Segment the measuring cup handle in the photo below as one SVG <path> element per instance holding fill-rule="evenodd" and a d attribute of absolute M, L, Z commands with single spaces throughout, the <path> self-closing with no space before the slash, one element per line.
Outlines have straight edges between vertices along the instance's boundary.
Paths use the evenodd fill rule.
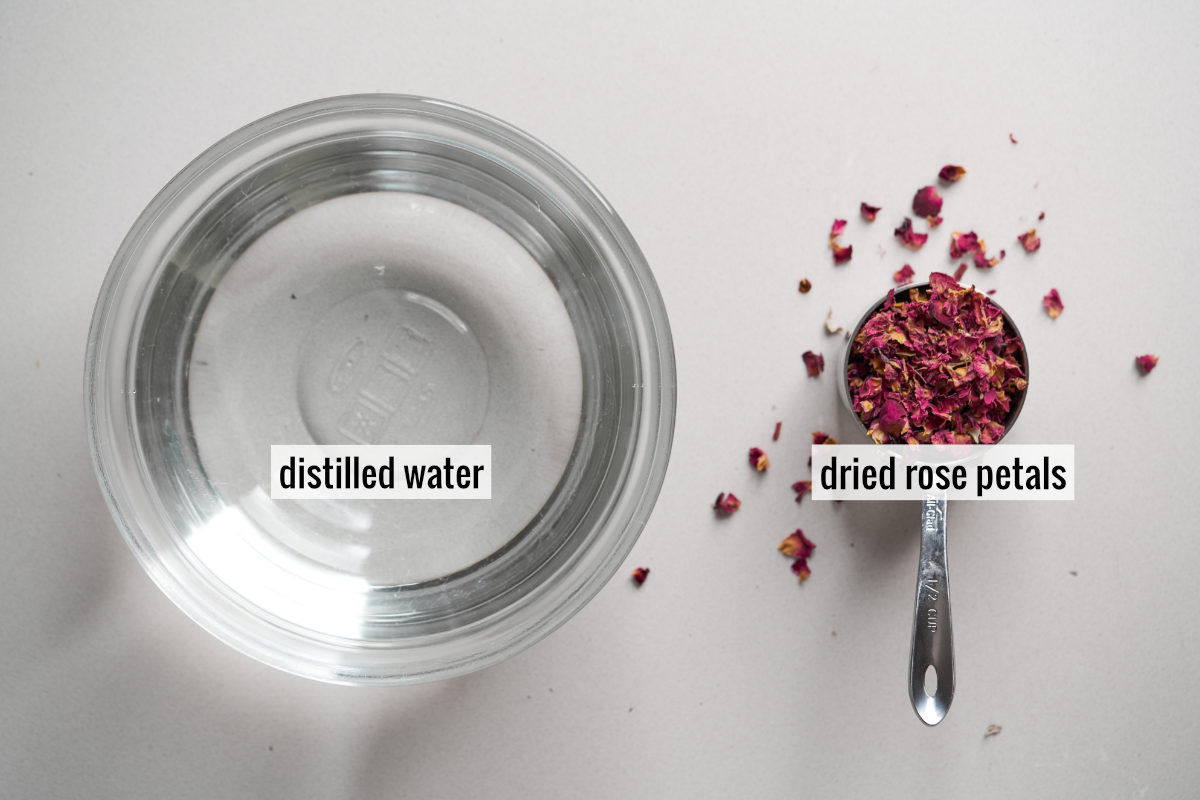
<path fill-rule="evenodd" d="M 954 663 L 946 552 L 946 521 L 947 501 L 945 492 L 928 492 L 922 503 L 920 558 L 914 618 L 914 627 L 909 680 L 912 705 L 920 719 L 928 725 L 937 725 L 945 716 L 954 697 Z M 926 691 L 926 673 L 931 667 L 936 678 L 936 688 L 931 693 Z"/>

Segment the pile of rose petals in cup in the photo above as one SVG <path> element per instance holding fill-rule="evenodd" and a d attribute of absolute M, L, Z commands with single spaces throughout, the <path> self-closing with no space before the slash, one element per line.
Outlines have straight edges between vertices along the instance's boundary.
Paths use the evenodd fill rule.
<path fill-rule="evenodd" d="M 1022 347 L 1019 338 L 1005 323 L 1002 313 L 983 293 L 959 285 L 950 275 L 933 273 L 928 294 L 914 288 L 897 297 L 893 289 L 882 307 L 869 318 L 852 344 L 847 375 L 854 410 L 876 443 L 994 443 L 1004 434 L 1004 419 L 1020 392 L 1027 386 Z"/>

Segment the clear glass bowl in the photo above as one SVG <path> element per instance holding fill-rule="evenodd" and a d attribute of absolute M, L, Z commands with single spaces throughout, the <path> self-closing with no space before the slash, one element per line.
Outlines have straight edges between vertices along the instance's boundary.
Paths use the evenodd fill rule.
<path fill-rule="evenodd" d="M 469 673 L 525 648 L 576 613 L 614 573 L 637 539 L 662 485 L 676 412 L 674 359 L 666 312 L 646 262 L 625 226 L 593 186 L 557 154 L 514 127 L 470 109 L 414 96 L 364 95 L 324 99 L 279 112 L 229 135 L 186 167 L 151 202 L 121 245 L 101 291 L 89 336 L 85 380 L 87 422 L 95 468 L 117 525 L 152 578 L 183 611 L 220 639 L 262 662 L 308 677 L 344 683 L 406 683 Z M 315 444 L 492 444 L 493 500 L 273 501 L 270 497 L 270 445 Z"/>

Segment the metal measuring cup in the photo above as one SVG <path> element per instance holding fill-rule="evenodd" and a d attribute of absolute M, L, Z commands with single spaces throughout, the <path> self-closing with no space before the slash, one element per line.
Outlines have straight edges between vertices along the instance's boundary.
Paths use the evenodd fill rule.
<path fill-rule="evenodd" d="M 920 551 L 909 675 L 909 694 L 912 705 L 919 718 L 927 725 L 936 725 L 945 717 L 953 698 L 955 686 L 953 635 L 949 591 L 946 546 L 947 497 L 945 491 L 927 491 L 922 502 Z M 886 294 L 869 307 L 858 321 L 848 339 L 840 363 L 839 396 L 865 440 L 871 441 L 866 426 L 853 410 L 847 374 L 853 345 L 866 322 L 883 307 L 887 300 Z M 1025 342 L 1012 318 L 997 302 L 987 299 L 1001 311 L 1005 325 L 1020 343 L 1019 359 L 1027 381 L 1029 373 L 1028 356 Z M 1000 440 L 1007 436 L 1019 414 L 1028 391 L 1028 385 L 1013 400 L 1004 422 L 1005 431 Z M 904 288 L 901 292 L 930 292 L 930 282 Z M 936 688 L 931 692 L 926 689 L 928 670 L 933 671 Z"/>

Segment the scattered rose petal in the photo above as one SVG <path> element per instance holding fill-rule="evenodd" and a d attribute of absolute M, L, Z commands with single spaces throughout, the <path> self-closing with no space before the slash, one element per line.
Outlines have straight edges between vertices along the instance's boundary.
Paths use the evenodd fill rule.
<path fill-rule="evenodd" d="M 1040 248 L 1041 244 L 1040 238 L 1038 237 L 1036 228 L 1021 234 L 1017 237 L 1020 242 L 1026 251 L 1030 253 L 1035 252 Z"/>
<path fill-rule="evenodd" d="M 927 216 L 926 221 L 929 227 L 932 228 L 939 226 L 945 220 L 940 216 Z"/>
<path fill-rule="evenodd" d="M 996 290 L 995 288 L 987 290 L 986 294 L 990 296 L 991 295 L 995 294 Z"/>
<path fill-rule="evenodd" d="M 788 536 L 778 545 L 778 550 L 786 556 L 792 558 L 809 558 L 815 549 L 815 544 L 805 536 L 802 530 L 798 528 Z"/>
<path fill-rule="evenodd" d="M 651 570 L 647 567 L 636 567 L 632 572 L 632 579 L 639 587 L 645 582 Z"/>
<path fill-rule="evenodd" d="M 1043 211 L 1041 212 L 1040 212 L 1037 219 L 1040 221 L 1045 219 L 1045 212 Z"/>
<path fill-rule="evenodd" d="M 838 441 L 824 432 L 820 431 L 814 431 L 812 434 L 812 444 L 816 445 L 825 444 L 838 444 Z"/>
<path fill-rule="evenodd" d="M 805 582 L 811 575 L 811 570 L 808 565 L 806 558 L 798 558 L 793 561 L 791 568 L 792 572 L 797 576 L 800 582 Z"/>
<path fill-rule="evenodd" d="M 782 423 L 781 421 L 777 421 L 775 425 L 774 432 L 772 438 L 773 441 L 778 441 L 780 436 Z"/>
<path fill-rule="evenodd" d="M 892 275 L 897 284 L 903 285 L 911 282 L 914 274 L 914 271 L 910 265 L 906 264 Z"/>
<path fill-rule="evenodd" d="M 956 165 L 945 165 L 939 172 L 939 178 L 944 181 L 951 183 L 956 182 L 966 175 L 966 171 L 963 167 Z"/>
<path fill-rule="evenodd" d="M 833 260 L 835 264 L 842 264 L 851 260 L 853 252 L 853 245 L 843 247 L 835 242 L 831 242 L 830 247 L 833 253 Z"/>
<path fill-rule="evenodd" d="M 928 238 L 928 234 L 918 233 L 912 230 L 912 220 L 906 216 L 900 226 L 894 230 L 894 235 L 900 239 L 901 243 L 905 246 L 918 251 L 925 243 Z"/>
<path fill-rule="evenodd" d="M 1013 133 L 1010 132 L 1009 136 L 1010 142 L 1014 145 L 1018 143 L 1018 140 L 1014 137 Z"/>
<path fill-rule="evenodd" d="M 802 279 L 799 283 L 799 293 L 807 293 L 811 290 L 812 286 L 811 282 L 807 279 Z"/>
<path fill-rule="evenodd" d="M 750 465 L 760 472 L 766 471 L 769 466 L 769 460 L 765 452 L 761 449 L 757 447 L 752 447 L 749 451 L 749 461 Z"/>
<path fill-rule="evenodd" d="M 938 216 L 943 205 L 943 201 L 935 186 L 929 185 L 918 190 L 913 197 L 912 206 L 913 211 L 916 216 L 929 218 Z"/>
<path fill-rule="evenodd" d="M 1149 374 L 1157 365 L 1159 358 L 1157 355 L 1147 354 L 1134 358 L 1143 376 Z"/>
<path fill-rule="evenodd" d="M 822 354 L 816 354 L 811 351 L 805 351 L 802 355 L 809 377 L 812 378 L 818 377 L 824 368 L 824 359 Z"/>
<path fill-rule="evenodd" d="M 881 207 L 872 206 L 863 201 L 860 206 L 860 210 L 863 217 L 868 221 L 875 221 L 877 214 L 881 209 Z"/>
<path fill-rule="evenodd" d="M 961 263 L 958 268 L 957 267 L 953 276 L 956 282 L 961 282 L 961 281 L 967 270 L 967 263 Z"/>
<path fill-rule="evenodd" d="M 835 219 L 831 228 L 829 239 L 831 243 L 835 239 L 842 234 L 847 223 L 847 221 L 843 219 Z"/>
<path fill-rule="evenodd" d="M 727 494 L 722 492 L 718 496 L 714 504 L 713 508 L 718 514 L 725 515 L 731 514 L 739 510 L 742 504 L 740 500 L 732 493 Z"/>
<path fill-rule="evenodd" d="M 976 267 L 983 269 L 988 269 L 994 267 L 1004 256 L 1003 250 L 999 257 L 988 258 L 985 251 L 981 249 L 975 251 L 973 255 L 973 260 Z M 981 245 L 983 244 L 981 239 Z"/>
<path fill-rule="evenodd" d="M 984 247 L 983 243 L 974 232 L 961 233 L 957 231 L 951 233 L 950 254 L 951 258 L 957 259 L 962 257 L 969 253 L 976 252 Z"/>
<path fill-rule="evenodd" d="M 994 724 L 989 724 L 986 729 L 984 734 L 984 738 L 992 737 L 1002 732 L 1002 726 Z"/>
<path fill-rule="evenodd" d="M 791 488 L 796 493 L 795 502 L 797 503 L 801 503 L 805 494 L 811 492 L 812 484 L 812 480 L 801 480 L 792 484 Z"/>
<path fill-rule="evenodd" d="M 1043 304 L 1047 313 L 1052 319 L 1058 317 L 1064 309 L 1064 305 L 1056 288 L 1052 288 L 1043 300 Z"/>
<path fill-rule="evenodd" d="M 825 329 L 827 334 L 834 335 L 844 330 L 844 328 L 839 325 L 835 326 L 832 320 L 833 311 L 830 308 L 825 321 Z"/>

